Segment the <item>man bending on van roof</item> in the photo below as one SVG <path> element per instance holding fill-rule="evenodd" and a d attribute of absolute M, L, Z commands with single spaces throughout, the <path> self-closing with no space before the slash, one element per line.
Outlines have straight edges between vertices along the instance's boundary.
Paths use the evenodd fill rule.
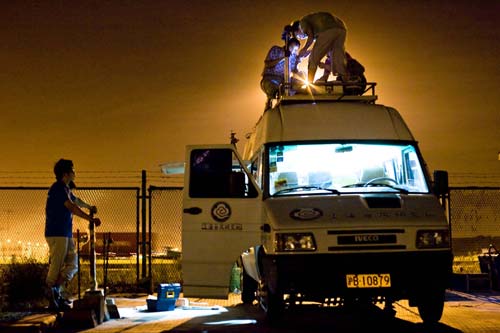
<path fill-rule="evenodd" d="M 342 81 L 347 81 L 347 76 L 345 50 L 345 45 L 347 30 L 345 23 L 339 18 L 327 12 L 316 12 L 304 16 L 299 20 L 292 22 L 292 31 L 295 36 L 300 39 L 307 39 L 306 43 L 299 52 L 298 56 L 303 57 L 314 42 L 313 48 L 309 57 L 308 68 L 308 82 L 313 84 L 315 74 L 320 61 L 329 53 L 333 61 L 333 69 L 335 73 L 338 73 Z"/>

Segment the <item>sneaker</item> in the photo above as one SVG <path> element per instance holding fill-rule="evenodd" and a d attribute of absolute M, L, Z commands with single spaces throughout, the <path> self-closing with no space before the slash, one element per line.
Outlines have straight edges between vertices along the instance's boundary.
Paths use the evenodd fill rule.
<path fill-rule="evenodd" d="M 328 75 L 324 75 L 316 80 L 314 83 L 316 84 L 319 83 L 326 83 L 328 82 L 329 74 L 330 76 L 329 72 Z"/>
<path fill-rule="evenodd" d="M 53 311 L 59 310 L 59 306 L 60 292 L 59 287 L 50 287 L 47 293 L 47 297 L 49 302 L 49 307 L 48 305 L 49 310 L 55 310 Z"/>
<path fill-rule="evenodd" d="M 61 310 L 68 310 L 72 308 L 72 301 L 67 299 L 65 299 L 61 297 L 58 302 L 58 308 Z"/>

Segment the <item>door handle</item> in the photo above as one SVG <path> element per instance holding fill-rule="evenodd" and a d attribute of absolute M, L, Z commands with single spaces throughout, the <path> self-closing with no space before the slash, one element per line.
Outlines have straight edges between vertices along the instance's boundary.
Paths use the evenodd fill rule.
<path fill-rule="evenodd" d="M 188 214 L 197 215 L 201 213 L 202 211 L 202 209 L 198 207 L 189 207 L 191 208 L 187 208 L 183 209 L 183 212 Z"/>

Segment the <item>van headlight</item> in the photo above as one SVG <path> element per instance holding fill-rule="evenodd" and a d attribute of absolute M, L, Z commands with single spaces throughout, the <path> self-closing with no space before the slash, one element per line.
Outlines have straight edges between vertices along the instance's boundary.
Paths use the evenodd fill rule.
<path fill-rule="evenodd" d="M 316 246 L 313 234 L 311 233 L 276 233 L 276 252 L 290 252 L 311 251 L 316 251 Z"/>
<path fill-rule="evenodd" d="M 421 249 L 432 248 L 446 248 L 450 246 L 449 230 L 420 230 L 417 232 L 416 247 Z"/>

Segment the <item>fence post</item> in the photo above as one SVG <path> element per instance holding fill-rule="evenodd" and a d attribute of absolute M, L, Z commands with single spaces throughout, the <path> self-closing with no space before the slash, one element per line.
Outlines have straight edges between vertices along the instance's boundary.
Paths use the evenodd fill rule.
<path fill-rule="evenodd" d="M 146 203 L 146 170 L 142 170 L 141 194 L 141 220 L 142 238 L 141 242 L 142 264 L 142 272 L 141 276 L 143 279 L 146 278 L 147 271 L 146 260 Z"/>
<path fill-rule="evenodd" d="M 148 196 L 149 200 L 148 213 L 149 211 L 148 222 L 149 238 L 148 242 L 149 246 L 148 256 L 149 260 L 148 261 L 149 265 L 148 266 L 150 282 L 151 288 L 152 286 L 153 279 L 152 262 L 152 194 L 151 185 L 148 190 Z"/>
<path fill-rule="evenodd" d="M 147 226 L 147 199 L 149 198 L 147 194 L 146 187 L 147 179 L 146 174 L 146 170 L 142 170 L 141 199 L 141 219 L 142 237 L 141 242 L 142 264 L 141 285 L 147 289 L 148 293 L 152 293 L 152 281 L 151 270 L 147 275 L 147 259 L 151 260 L 150 255 L 151 249 L 151 243 L 147 241 L 147 235 L 148 231 Z M 147 247 L 149 243 L 149 251 Z"/>

